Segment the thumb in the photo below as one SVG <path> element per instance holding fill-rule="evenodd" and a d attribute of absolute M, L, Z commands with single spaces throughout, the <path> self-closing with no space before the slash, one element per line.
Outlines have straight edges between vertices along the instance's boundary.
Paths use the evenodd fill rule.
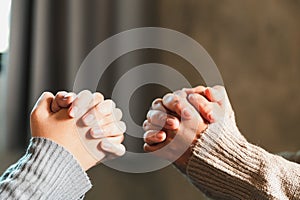
<path fill-rule="evenodd" d="M 226 91 L 225 91 L 224 87 L 220 86 L 216 86 L 212 88 L 208 87 L 205 91 L 205 93 L 204 91 L 206 97 L 209 101 L 217 103 L 221 102 L 225 99 L 226 95 Z"/>
<path fill-rule="evenodd" d="M 44 92 L 39 98 L 36 103 L 32 111 L 32 114 L 39 117 L 47 116 L 52 113 L 51 109 L 51 105 L 54 98 L 54 95 L 52 93 L 48 92 Z"/>

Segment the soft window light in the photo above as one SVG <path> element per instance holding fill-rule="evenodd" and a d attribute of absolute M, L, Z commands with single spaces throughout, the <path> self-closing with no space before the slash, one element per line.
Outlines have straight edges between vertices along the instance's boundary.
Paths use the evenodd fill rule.
<path fill-rule="evenodd" d="M 9 44 L 9 37 L 10 19 L 10 14 L 11 0 L 0 0 L 0 53 L 6 52 L 8 48 Z"/>

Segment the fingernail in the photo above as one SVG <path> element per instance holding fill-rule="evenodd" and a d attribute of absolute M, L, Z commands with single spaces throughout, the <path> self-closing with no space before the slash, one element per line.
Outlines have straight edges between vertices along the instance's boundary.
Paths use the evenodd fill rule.
<path fill-rule="evenodd" d="M 174 125 L 174 120 L 169 118 L 166 120 L 167 125 L 171 126 Z"/>
<path fill-rule="evenodd" d="M 174 96 L 170 95 L 165 98 L 165 102 L 171 102 L 173 100 Z"/>
<path fill-rule="evenodd" d="M 73 94 L 71 93 L 67 93 L 64 97 L 64 99 L 68 99 L 68 98 L 73 96 Z"/>
<path fill-rule="evenodd" d="M 62 91 L 64 92 L 60 92 L 60 95 L 63 95 L 64 97 L 69 93 Z"/>
<path fill-rule="evenodd" d="M 179 128 L 180 124 L 179 125 L 179 120 L 173 119 L 167 119 L 167 123 L 170 127 L 170 129 L 175 130 Z"/>
<path fill-rule="evenodd" d="M 72 106 L 70 113 L 68 114 L 72 117 L 76 117 L 76 113 L 77 114 L 79 109 L 77 108 L 79 107 L 74 106 L 73 108 Z"/>
<path fill-rule="evenodd" d="M 99 138 L 104 136 L 104 131 L 100 128 L 94 128 L 93 130 L 92 128 L 93 134 L 93 135 L 95 138 Z"/>
<path fill-rule="evenodd" d="M 104 141 L 103 140 L 101 147 L 105 150 L 111 150 L 113 146 L 112 145 L 110 142 Z"/>
<path fill-rule="evenodd" d="M 207 93 L 211 96 L 212 99 L 210 100 L 217 101 L 221 101 L 223 98 L 222 93 L 221 93 L 217 90 L 214 88 L 209 88 L 211 89 L 207 89 Z"/>
<path fill-rule="evenodd" d="M 185 118 L 190 118 L 191 117 L 191 113 L 189 109 L 185 108 L 186 109 L 183 109 L 182 113 Z"/>
<path fill-rule="evenodd" d="M 95 119 L 93 115 L 90 114 L 85 117 L 83 119 L 84 122 L 89 124 L 90 123 L 93 121 L 95 120 L 93 119 Z"/>
<path fill-rule="evenodd" d="M 192 101 L 195 100 L 195 94 L 190 94 L 188 97 L 188 99 Z"/>
<path fill-rule="evenodd" d="M 160 132 L 156 134 L 155 137 L 159 140 L 164 140 L 165 138 L 165 134 L 164 134 Z"/>

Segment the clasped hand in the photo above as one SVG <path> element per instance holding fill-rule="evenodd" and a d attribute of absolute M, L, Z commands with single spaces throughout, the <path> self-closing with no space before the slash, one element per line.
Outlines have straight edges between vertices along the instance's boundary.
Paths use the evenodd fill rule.
<path fill-rule="evenodd" d="M 124 155 L 126 151 L 122 143 L 124 139 L 124 134 L 126 127 L 125 123 L 121 121 L 122 115 L 122 111 L 116 107 L 115 103 L 111 100 L 104 100 L 103 94 L 97 93 L 92 94 L 90 91 L 83 91 L 76 95 L 75 93 L 59 92 L 55 96 L 49 92 L 43 93 L 33 109 L 31 116 L 31 129 L 33 137 L 45 137 L 57 143 L 67 149 L 76 159 L 85 171 L 100 162 Z M 228 118 L 234 122 L 234 117 L 232 109 L 224 87 L 220 86 L 210 88 L 200 86 L 190 89 L 183 89 L 166 95 L 153 101 L 151 108 L 147 114 L 147 119 L 143 122 L 143 127 L 145 131 L 144 138 L 145 143 L 143 148 L 147 152 L 152 152 L 158 156 L 171 161 L 175 161 L 175 165 L 184 172 L 192 152 L 193 146 L 199 139 L 211 123 L 216 123 Z"/>

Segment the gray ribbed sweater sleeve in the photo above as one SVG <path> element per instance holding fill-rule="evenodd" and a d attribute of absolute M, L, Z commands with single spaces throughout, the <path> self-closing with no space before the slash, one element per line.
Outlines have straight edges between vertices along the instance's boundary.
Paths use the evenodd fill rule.
<path fill-rule="evenodd" d="M 0 199 L 11 200 L 34 200 L 38 199 L 63 200 L 73 200 L 82 199 L 87 191 L 91 188 L 91 184 L 87 175 L 82 169 L 78 163 L 72 155 L 62 147 L 52 141 L 42 138 L 32 138 L 26 153 L 18 162 L 7 169 L 0 179 Z"/>
<path fill-rule="evenodd" d="M 187 174 L 190 178 L 193 184 L 210 197 L 216 199 L 224 199 L 233 200 L 237 199 L 246 200 L 264 200 L 268 199 L 285 200 L 292 200 L 300 199 L 300 165 L 286 160 L 279 156 L 271 154 L 259 147 L 248 143 L 244 137 L 240 133 L 235 124 L 230 120 L 219 123 L 212 124 L 202 135 L 193 149 L 193 154 L 189 161 L 187 168 Z"/>

